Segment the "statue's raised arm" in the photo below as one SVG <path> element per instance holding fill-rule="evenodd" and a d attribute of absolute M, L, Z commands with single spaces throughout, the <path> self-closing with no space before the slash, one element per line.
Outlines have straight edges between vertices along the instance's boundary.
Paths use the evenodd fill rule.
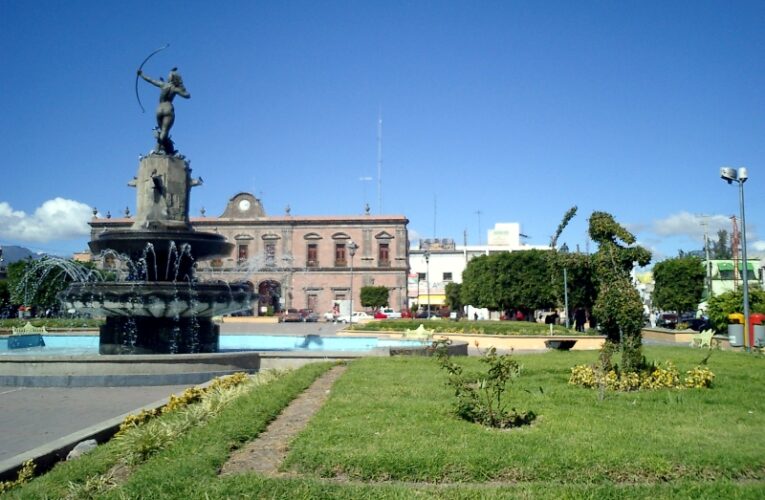
<path fill-rule="evenodd" d="M 168 76 L 167 81 L 160 79 L 156 80 L 144 74 L 142 70 L 138 68 L 137 75 L 149 83 L 160 89 L 159 102 L 156 112 L 156 117 L 157 125 L 155 129 L 155 136 L 157 143 L 154 153 L 172 155 L 176 153 L 173 143 L 170 137 L 169 132 L 175 120 L 175 115 L 173 101 L 176 95 L 189 99 L 191 96 L 184 85 L 182 77 L 176 68 L 172 68 Z"/>

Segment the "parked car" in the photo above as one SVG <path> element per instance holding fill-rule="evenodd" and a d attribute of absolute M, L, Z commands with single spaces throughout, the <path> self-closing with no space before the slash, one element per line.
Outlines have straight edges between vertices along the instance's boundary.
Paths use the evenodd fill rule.
<path fill-rule="evenodd" d="M 365 322 L 373 319 L 374 318 L 365 312 L 361 311 L 354 311 L 352 314 L 352 322 L 354 323 Z M 351 316 L 347 315 L 342 315 L 338 316 L 337 321 L 341 323 L 347 323 L 351 322 Z"/>
<path fill-rule="evenodd" d="M 701 317 L 697 318 L 694 314 L 684 314 L 679 317 L 678 323 L 686 323 L 691 330 L 698 331 L 702 331 L 711 328 L 711 325 L 708 319 Z"/>
<path fill-rule="evenodd" d="M 376 319 L 398 319 L 402 318 L 402 313 L 395 311 L 391 308 L 382 308 L 375 312 L 374 317 Z"/>
<path fill-rule="evenodd" d="M 671 313 L 661 313 L 657 318 L 656 322 L 656 326 L 661 328 L 674 329 L 678 322 L 678 318 L 677 314 Z"/>
<path fill-rule="evenodd" d="M 323 319 L 328 322 L 333 322 L 337 320 L 337 316 L 335 312 L 331 311 L 330 311 L 323 313 Z"/>
<path fill-rule="evenodd" d="M 303 315 L 300 310 L 289 308 L 281 314 L 280 319 L 281 322 L 303 322 Z"/>
<path fill-rule="evenodd" d="M 301 309 L 300 312 L 302 316 L 302 320 L 305 322 L 318 322 L 319 318 L 318 314 L 313 311 L 314 310 L 308 309 Z"/>

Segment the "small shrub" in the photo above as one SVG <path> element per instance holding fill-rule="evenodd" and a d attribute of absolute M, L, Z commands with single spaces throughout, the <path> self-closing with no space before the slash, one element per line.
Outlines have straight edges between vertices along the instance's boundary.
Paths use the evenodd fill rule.
<path fill-rule="evenodd" d="M 537 417 L 533 411 L 519 411 L 510 407 L 508 385 L 512 379 L 520 376 L 521 366 L 508 355 L 497 355 L 494 346 L 485 352 L 480 361 L 488 366 L 487 372 L 470 375 L 465 374 L 462 367 L 452 361 L 446 348 L 451 341 L 446 340 L 435 342 L 438 362 L 449 374 L 449 384 L 454 388 L 457 399 L 455 406 L 456 414 L 466 420 L 490 427 L 507 428 L 530 424 Z"/>
<path fill-rule="evenodd" d="M 685 387 L 690 388 L 710 388 L 715 376 L 708 368 L 698 366 L 693 369 L 686 372 L 686 376 L 684 382 Z"/>
<path fill-rule="evenodd" d="M 21 468 L 18 472 L 17 479 L 13 481 L 0 481 L 0 494 L 7 492 L 14 488 L 28 482 L 33 477 L 36 466 L 33 460 L 28 460 L 23 463 Z"/>
<path fill-rule="evenodd" d="M 668 362 L 661 366 L 657 366 L 641 371 L 620 372 L 613 368 L 607 371 L 600 370 L 598 366 L 578 365 L 572 368 L 568 384 L 582 386 L 588 388 L 605 388 L 606 390 L 624 392 L 643 390 L 695 388 L 710 388 L 715 375 L 708 368 L 699 366 L 686 372 L 686 377 L 681 381 L 679 372 L 672 362 Z"/>
<path fill-rule="evenodd" d="M 171 395 L 167 404 L 158 409 L 144 410 L 137 414 L 127 416 L 123 421 L 120 426 L 117 436 L 121 436 L 127 431 L 140 426 L 157 416 L 165 414 L 181 409 L 198 402 L 211 393 L 229 389 L 243 384 L 248 381 L 248 375 L 243 372 L 238 372 L 227 376 L 215 378 L 207 387 L 192 387 L 188 388 L 179 396 Z"/>

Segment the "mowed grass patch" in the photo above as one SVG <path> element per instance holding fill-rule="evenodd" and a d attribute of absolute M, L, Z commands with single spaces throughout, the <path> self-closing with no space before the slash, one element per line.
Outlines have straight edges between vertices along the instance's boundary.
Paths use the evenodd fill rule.
<path fill-rule="evenodd" d="M 333 389 L 330 399 L 293 445 L 285 467 L 317 476 L 379 481 L 448 482 L 480 482 L 503 481 L 575 483 L 651 484 L 666 481 L 763 481 L 765 477 L 765 439 L 760 431 L 765 423 L 765 403 L 754 391 L 765 382 L 763 358 L 740 353 L 714 352 L 708 364 L 717 376 L 713 389 L 673 390 L 608 394 L 601 402 L 597 392 L 567 384 L 571 366 L 595 362 L 597 352 L 551 352 L 542 354 L 516 356 L 525 369 L 511 389 L 517 410 L 533 410 L 540 416 L 533 425 L 511 430 L 486 429 L 460 420 L 452 415 L 453 395 L 445 383 L 446 375 L 431 358 L 368 358 L 354 362 Z M 683 372 L 694 367 L 704 356 L 704 351 L 681 348 L 646 347 L 645 354 L 654 361 L 672 360 Z M 462 358 L 467 370 L 479 371 L 484 368 L 477 358 Z"/>
<path fill-rule="evenodd" d="M 427 329 L 432 330 L 436 333 L 453 334 L 500 335 L 512 336 L 525 335 L 550 335 L 550 325 L 535 322 L 513 321 L 491 321 L 487 320 L 475 321 L 452 321 L 445 319 L 432 320 L 424 319 L 401 319 L 389 320 L 385 319 L 350 325 L 348 330 L 367 332 L 387 331 L 402 332 L 406 330 L 413 330 L 422 325 Z M 599 335 L 598 330 L 590 330 L 586 333 L 580 333 L 561 325 L 552 325 L 553 335 Z"/>

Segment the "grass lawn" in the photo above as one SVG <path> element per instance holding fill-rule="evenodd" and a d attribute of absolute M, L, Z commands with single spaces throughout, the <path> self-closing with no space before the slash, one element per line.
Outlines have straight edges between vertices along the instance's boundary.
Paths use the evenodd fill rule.
<path fill-rule="evenodd" d="M 765 385 L 765 358 L 742 353 L 714 352 L 708 365 L 716 375 L 714 388 L 613 394 L 600 401 L 597 392 L 566 384 L 571 366 L 595 361 L 597 352 L 552 352 L 515 356 L 523 366 L 523 376 L 512 385 L 518 409 L 530 409 L 540 415 L 534 425 L 508 431 L 488 429 L 459 420 L 451 414 L 453 396 L 436 361 L 429 358 L 367 358 L 355 361 L 333 387 L 328 401 L 293 443 L 283 469 L 292 476 L 272 478 L 249 474 L 219 479 L 217 472 L 231 450 L 259 433 L 270 418 L 327 367 L 304 367 L 239 399 L 209 424 L 198 428 L 136 469 L 126 483 L 106 495 L 112 498 L 401 498 L 424 497 L 447 498 L 622 498 L 626 497 L 693 498 L 765 497 L 765 401 L 759 393 Z M 61 498 L 68 481 L 83 481 L 107 460 L 109 445 L 78 461 L 67 463 L 10 495 L 21 498 Z M 696 366 L 704 351 L 671 347 L 645 347 L 646 356 L 655 361 L 672 360 L 682 372 Z M 476 358 L 458 358 L 470 371 L 484 368 Z"/>
<path fill-rule="evenodd" d="M 550 325 L 532 322 L 514 321 L 492 321 L 488 320 L 476 321 L 451 321 L 447 319 L 432 320 L 422 319 L 398 319 L 396 320 L 376 320 L 348 326 L 350 330 L 374 332 L 379 331 L 392 331 L 396 332 L 415 329 L 422 324 L 425 328 L 433 330 L 437 333 L 499 335 L 550 335 Z M 589 330 L 584 334 L 576 332 L 573 328 L 567 329 L 562 325 L 553 325 L 553 333 L 557 335 L 599 335 L 598 330 Z"/>
<path fill-rule="evenodd" d="M 10 331 L 13 327 L 24 327 L 28 322 L 37 327 L 44 326 L 49 329 L 57 328 L 62 329 L 96 329 L 104 323 L 103 319 L 71 318 L 36 318 L 26 319 L 12 318 L 10 319 L 0 319 L 0 330 L 6 330 Z"/>

